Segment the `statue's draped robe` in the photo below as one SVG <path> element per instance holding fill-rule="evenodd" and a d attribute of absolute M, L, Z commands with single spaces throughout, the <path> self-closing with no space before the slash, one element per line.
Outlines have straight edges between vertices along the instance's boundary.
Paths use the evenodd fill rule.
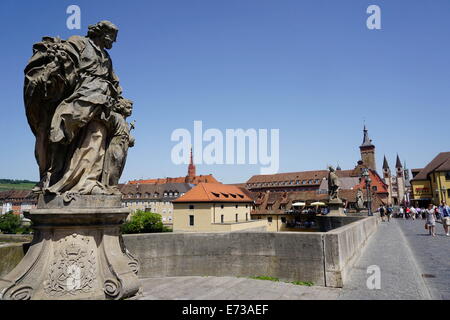
<path fill-rule="evenodd" d="M 108 143 L 109 130 L 108 121 L 112 107 L 121 94 L 121 89 L 112 68 L 112 62 L 107 52 L 97 47 L 90 39 L 85 37 L 74 36 L 63 42 L 62 51 L 66 53 L 69 61 L 64 64 L 65 72 L 61 71 L 54 82 L 60 81 L 64 83 L 64 93 L 61 100 L 57 102 L 56 107 L 52 106 L 50 101 L 47 106 L 42 100 L 26 98 L 27 114 L 30 126 L 43 137 L 39 138 L 37 133 L 36 152 L 41 173 L 41 178 L 46 178 L 48 183 L 43 187 L 44 191 L 57 194 L 67 192 L 83 194 L 89 194 L 99 192 L 108 193 L 108 187 L 101 183 L 105 154 Z M 51 116 L 43 117 L 31 116 L 40 112 L 35 108 L 45 108 L 50 111 Z M 34 72 L 28 72 L 26 81 L 25 92 L 30 92 L 26 85 L 32 83 Z M 60 94 L 60 82 L 54 89 L 53 95 Z M 29 65 L 33 63 L 34 55 Z"/>

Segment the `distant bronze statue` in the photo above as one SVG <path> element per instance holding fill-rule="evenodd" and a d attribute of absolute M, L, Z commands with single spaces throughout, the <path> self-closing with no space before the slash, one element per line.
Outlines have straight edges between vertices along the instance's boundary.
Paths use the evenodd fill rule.
<path fill-rule="evenodd" d="M 332 201 L 340 201 L 339 195 L 338 194 L 340 188 L 340 184 L 339 179 L 334 168 L 335 167 L 329 166 L 328 183 L 329 200 Z"/>
<path fill-rule="evenodd" d="M 131 127 L 125 120 L 132 112 L 132 101 L 122 97 L 122 89 L 119 84 L 119 79 L 114 73 L 111 59 L 107 51 L 112 48 L 118 33 L 118 28 L 109 21 L 102 21 L 89 27 L 87 37 L 73 36 L 66 40 L 48 37 L 33 46 L 33 55 L 25 70 L 24 98 L 27 118 L 32 131 L 36 137 L 35 154 L 40 169 L 40 182 L 32 191 L 48 194 L 120 194 L 117 185 L 125 164 L 128 148 L 133 146 L 134 140 L 130 133 Z"/>

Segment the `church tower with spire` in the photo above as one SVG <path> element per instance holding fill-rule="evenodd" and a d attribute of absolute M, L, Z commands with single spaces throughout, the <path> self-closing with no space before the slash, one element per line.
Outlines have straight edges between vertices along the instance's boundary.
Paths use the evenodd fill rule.
<path fill-rule="evenodd" d="M 397 190 L 399 203 L 401 203 L 406 200 L 405 197 L 405 178 L 404 173 L 403 166 L 397 153 L 396 164 L 396 174 Z"/>
<path fill-rule="evenodd" d="M 372 143 L 372 140 L 369 138 L 368 131 L 365 125 L 364 124 L 363 137 L 363 142 L 361 146 L 360 145 L 361 161 L 362 159 L 364 165 L 370 169 L 376 171 L 375 151 L 375 147 Z"/>
<path fill-rule="evenodd" d="M 386 156 L 384 156 L 383 165 L 383 175 L 384 181 L 387 185 L 388 193 L 388 205 L 390 205 L 393 203 L 392 198 L 392 180 L 391 171 L 389 165 L 387 161 Z"/>
<path fill-rule="evenodd" d="M 190 163 L 188 167 L 187 181 L 188 183 L 192 183 L 194 180 L 196 176 L 196 168 L 194 164 L 193 157 L 193 151 L 191 147 L 190 159 Z"/>

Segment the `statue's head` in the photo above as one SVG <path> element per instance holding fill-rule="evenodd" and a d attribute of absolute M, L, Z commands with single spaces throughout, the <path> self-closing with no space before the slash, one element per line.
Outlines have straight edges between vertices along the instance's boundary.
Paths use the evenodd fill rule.
<path fill-rule="evenodd" d="M 112 23 L 108 21 L 101 21 L 96 24 L 88 26 L 88 33 L 87 35 L 90 39 L 99 41 L 103 47 L 107 49 L 111 49 L 113 44 L 116 40 L 118 32 L 118 28 Z"/>
<path fill-rule="evenodd" d="M 331 172 L 335 172 L 335 170 L 333 166 L 328 166 L 329 171 Z"/>
<path fill-rule="evenodd" d="M 118 113 L 122 114 L 125 118 L 131 116 L 133 107 L 133 101 L 128 99 L 123 98 L 118 101 L 118 102 L 115 106 L 115 111 Z"/>

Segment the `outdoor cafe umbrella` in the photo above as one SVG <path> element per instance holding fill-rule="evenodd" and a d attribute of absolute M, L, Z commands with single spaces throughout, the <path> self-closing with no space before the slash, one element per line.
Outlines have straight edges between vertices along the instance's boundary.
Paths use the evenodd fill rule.
<path fill-rule="evenodd" d="M 322 202 L 315 202 L 310 204 L 312 206 L 326 206 L 326 204 Z"/>
<path fill-rule="evenodd" d="M 304 202 L 297 202 L 291 205 L 294 207 L 299 207 L 304 206 L 307 204 Z"/>

